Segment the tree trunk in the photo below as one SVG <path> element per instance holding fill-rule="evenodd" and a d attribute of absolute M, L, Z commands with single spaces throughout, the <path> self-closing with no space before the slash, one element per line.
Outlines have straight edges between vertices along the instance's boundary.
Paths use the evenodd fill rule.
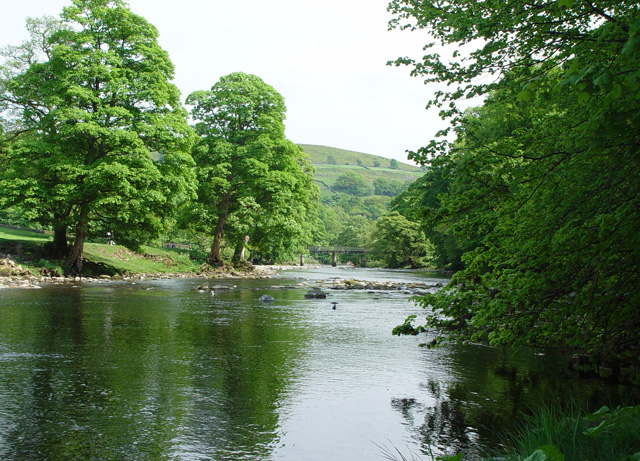
<path fill-rule="evenodd" d="M 83 267 L 83 260 L 82 262 L 84 245 L 87 236 L 88 224 L 88 213 L 82 212 L 80 221 L 76 227 L 74 243 L 68 256 L 66 262 L 66 271 L 71 275 L 81 275 Z"/>
<path fill-rule="evenodd" d="M 52 251 L 53 255 L 57 258 L 61 258 L 66 256 L 68 252 L 67 230 L 67 226 L 63 226 L 54 228 L 54 235 Z"/>
<path fill-rule="evenodd" d="M 214 235 L 214 239 L 207 262 L 212 265 L 216 265 L 217 266 L 221 264 L 220 251 L 222 238 L 224 231 L 224 226 L 226 222 L 230 200 L 229 194 L 225 194 L 222 199 L 219 209 L 219 214 Z"/>
<path fill-rule="evenodd" d="M 250 237 L 247 235 L 245 235 L 242 241 L 237 244 L 235 248 L 233 259 L 233 263 L 238 263 L 244 261 L 245 261 L 245 252 L 246 246 L 248 243 Z"/>

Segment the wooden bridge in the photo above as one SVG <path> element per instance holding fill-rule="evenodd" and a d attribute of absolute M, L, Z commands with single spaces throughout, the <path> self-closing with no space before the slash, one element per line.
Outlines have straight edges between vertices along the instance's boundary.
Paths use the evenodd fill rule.
<path fill-rule="evenodd" d="M 337 266 L 337 254 L 361 254 L 361 267 L 365 267 L 366 261 L 365 255 L 369 250 L 364 248 L 354 247 L 307 247 L 309 254 L 332 254 L 332 266 L 335 267 Z M 304 266 L 304 256 L 302 253 L 300 256 L 300 266 Z"/>

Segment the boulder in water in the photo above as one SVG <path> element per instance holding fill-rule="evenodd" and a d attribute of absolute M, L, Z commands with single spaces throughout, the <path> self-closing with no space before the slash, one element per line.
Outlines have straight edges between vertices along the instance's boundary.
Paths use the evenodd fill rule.
<path fill-rule="evenodd" d="M 260 302 L 268 303 L 276 301 L 275 300 L 272 296 L 268 295 L 262 295 L 259 299 Z"/>
<path fill-rule="evenodd" d="M 304 296 L 307 298 L 323 299 L 327 297 L 327 294 L 320 288 L 316 287 L 309 290 Z"/>

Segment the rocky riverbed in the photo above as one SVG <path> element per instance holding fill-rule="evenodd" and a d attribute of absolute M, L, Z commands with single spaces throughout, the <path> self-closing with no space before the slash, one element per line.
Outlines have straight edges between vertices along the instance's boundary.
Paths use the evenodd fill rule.
<path fill-rule="evenodd" d="M 293 266 L 254 266 L 254 270 L 249 272 L 229 271 L 215 271 L 184 273 L 151 273 L 128 275 L 105 275 L 76 277 L 63 276 L 54 271 L 44 268 L 35 271 L 24 268 L 9 257 L 3 257 L 0 261 L 0 288 L 19 288 L 36 289 L 46 285 L 70 285 L 84 283 L 104 283 L 116 281 L 134 281 L 183 278 L 200 278 L 213 279 L 268 278 L 280 270 L 295 268 Z"/>
<path fill-rule="evenodd" d="M 0 288 L 16 288 L 35 289 L 51 285 L 74 285 L 88 283 L 105 283 L 119 281 L 137 282 L 136 281 L 180 278 L 187 279 L 230 279 L 253 278 L 267 279 L 279 272 L 285 270 L 300 269 L 300 266 L 273 265 L 269 266 L 254 266 L 252 271 L 242 272 L 233 270 L 227 271 L 211 271 L 187 273 L 152 273 L 129 275 L 104 275 L 84 277 L 75 277 L 63 276 L 47 269 L 40 269 L 38 273 L 25 269 L 11 259 L 6 257 L 0 260 Z M 313 282 L 306 282 L 290 287 L 275 286 L 272 288 L 293 288 L 314 290 L 362 290 L 375 292 L 394 291 L 402 291 L 407 294 L 416 295 L 425 294 L 441 287 L 442 283 L 413 283 L 391 282 L 387 281 L 379 282 L 335 278 Z"/>

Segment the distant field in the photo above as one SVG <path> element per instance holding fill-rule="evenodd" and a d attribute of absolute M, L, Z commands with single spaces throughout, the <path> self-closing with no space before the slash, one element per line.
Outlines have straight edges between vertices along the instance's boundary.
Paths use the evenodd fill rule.
<path fill-rule="evenodd" d="M 389 180 L 412 181 L 420 177 L 423 173 L 418 171 L 414 172 L 403 170 L 396 170 L 385 168 L 365 169 L 356 165 L 321 165 L 315 164 L 314 167 L 316 171 L 314 178 L 321 189 L 327 189 L 319 182 L 321 181 L 329 186 L 333 185 L 338 177 L 346 172 L 354 172 L 362 175 L 364 180 L 370 185 L 373 185 L 374 180 L 378 178 L 385 178 Z"/>
<path fill-rule="evenodd" d="M 300 145 L 310 158 L 312 164 L 315 170 L 314 178 L 320 189 L 321 194 L 329 192 L 329 188 L 333 186 L 339 176 L 347 172 L 352 172 L 361 174 L 366 183 L 372 186 L 374 181 L 378 178 L 385 178 L 390 181 L 394 180 L 403 181 L 413 181 L 423 175 L 419 167 L 399 162 L 399 169 L 391 169 L 389 159 L 373 155 L 329 147 L 312 145 Z M 327 164 L 327 159 L 329 155 L 333 156 L 337 164 Z M 380 162 L 380 167 L 373 167 L 374 160 Z M 362 162 L 363 166 L 357 164 L 358 159 Z"/>
<path fill-rule="evenodd" d="M 390 159 L 370 154 L 324 146 L 303 144 L 298 144 L 310 158 L 311 163 L 315 165 L 327 163 L 327 157 L 330 155 L 334 157 L 338 165 L 357 165 L 357 161 L 360 159 L 365 167 L 374 168 L 374 161 L 378 161 L 383 169 L 390 167 Z M 410 171 L 419 171 L 420 167 L 399 161 L 399 170 Z"/>

